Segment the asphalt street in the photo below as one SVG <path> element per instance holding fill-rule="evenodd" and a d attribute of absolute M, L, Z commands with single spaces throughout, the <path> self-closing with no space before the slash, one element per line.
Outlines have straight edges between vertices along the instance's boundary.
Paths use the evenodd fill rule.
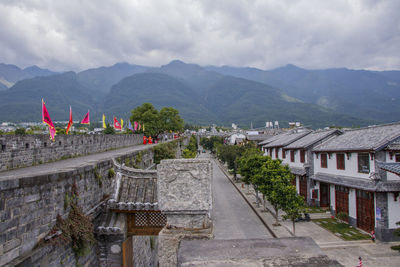
<path fill-rule="evenodd" d="M 211 159 L 213 164 L 213 180 L 212 184 L 213 190 L 213 203 L 212 218 L 214 226 L 214 231 L 215 239 L 243 239 L 266 238 L 273 238 L 260 220 L 232 185 L 216 163 L 214 159 Z M 207 153 L 201 153 L 198 158 L 208 158 L 211 156 Z"/>

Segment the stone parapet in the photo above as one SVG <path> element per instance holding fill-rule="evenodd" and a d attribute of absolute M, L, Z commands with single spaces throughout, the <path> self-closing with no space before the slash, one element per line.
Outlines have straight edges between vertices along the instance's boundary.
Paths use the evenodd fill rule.
<path fill-rule="evenodd" d="M 96 134 L 94 135 L 57 135 L 55 142 L 52 142 L 47 135 L 0 135 L 0 171 L 4 171 L 21 167 L 25 167 L 53 161 L 63 159 L 86 155 L 93 153 L 130 146 L 134 145 L 141 144 L 143 136 L 142 134 L 126 134 L 112 135 Z"/>

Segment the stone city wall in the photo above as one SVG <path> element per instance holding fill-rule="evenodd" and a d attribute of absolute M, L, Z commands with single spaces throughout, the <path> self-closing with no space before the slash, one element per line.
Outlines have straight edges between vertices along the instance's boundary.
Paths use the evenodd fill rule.
<path fill-rule="evenodd" d="M 47 235 L 56 222 L 57 213 L 66 218 L 69 211 L 66 195 L 70 194 L 72 186 L 76 183 L 79 196 L 78 203 L 87 214 L 98 215 L 99 205 L 105 197 L 113 192 L 113 181 L 116 177 L 109 177 L 109 170 L 114 167 L 111 159 L 88 164 L 79 168 L 52 172 L 38 176 L 17 177 L 9 180 L 0 180 L 0 266 L 76 266 L 75 257 L 70 245 L 60 247 L 48 245 L 37 247 L 38 241 Z M 84 266 L 98 266 L 96 245 L 87 256 L 79 258 L 79 265 Z M 147 148 L 141 151 L 143 160 L 152 158 L 152 149 Z M 139 150 L 127 156 L 134 159 Z M 153 164 L 151 161 L 146 164 Z"/>
<path fill-rule="evenodd" d="M 125 147 L 142 143 L 143 139 L 143 134 L 127 134 L 113 135 L 95 134 L 93 135 L 57 135 L 54 142 L 49 139 L 48 135 L 0 135 L 0 171 L 8 170 L 21 167 L 30 166 L 47 162 L 79 156 L 119 148 Z"/>

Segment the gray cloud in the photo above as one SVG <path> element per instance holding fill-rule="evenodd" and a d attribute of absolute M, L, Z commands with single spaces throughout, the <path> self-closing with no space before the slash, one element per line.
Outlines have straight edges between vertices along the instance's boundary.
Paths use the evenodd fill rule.
<path fill-rule="evenodd" d="M 222 65 L 249 66 L 268 69 L 291 63 L 307 68 L 320 68 L 339 67 L 377 69 L 400 69 L 400 17 L 397 12 L 400 8 L 400 1 L 348 0 L 325 1 L 315 0 L 222 0 L 218 1 L 212 0 L 197 1 L 193 0 L 150 0 L 146 1 L 120 0 L 111 1 L 103 0 L 90 1 L 70 0 L 66 1 L 36 0 L 4 1 L 0 1 L 0 62 L 10 63 L 23 67 L 35 64 L 44 67 L 57 70 L 78 70 L 125 61 L 130 63 L 157 66 L 176 59 L 203 65 Z"/>

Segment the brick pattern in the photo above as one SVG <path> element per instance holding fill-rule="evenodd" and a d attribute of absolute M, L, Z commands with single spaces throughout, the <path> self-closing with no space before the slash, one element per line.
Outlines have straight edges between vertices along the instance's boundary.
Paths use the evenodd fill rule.
<path fill-rule="evenodd" d="M 86 155 L 92 153 L 104 151 L 112 149 L 120 148 L 141 143 L 143 138 L 141 134 L 135 135 L 109 135 L 98 134 L 94 135 L 58 135 L 55 142 L 52 142 L 47 135 L 0 135 L 0 171 L 35 165 L 61 159 L 78 156 Z"/>

